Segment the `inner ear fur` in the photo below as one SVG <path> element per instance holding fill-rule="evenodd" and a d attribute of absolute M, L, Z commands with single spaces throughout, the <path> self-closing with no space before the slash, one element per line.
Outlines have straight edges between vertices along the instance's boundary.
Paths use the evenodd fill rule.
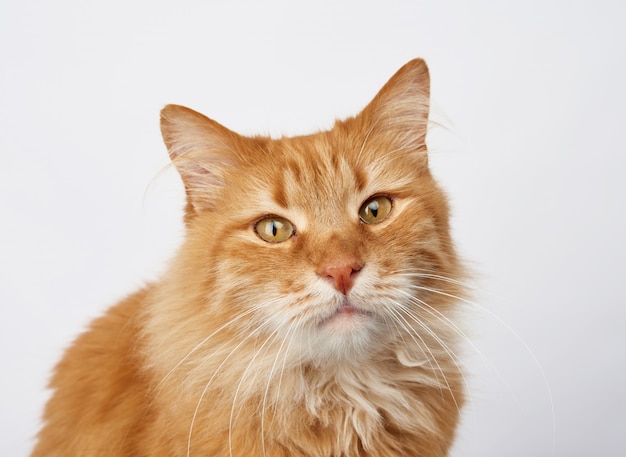
<path fill-rule="evenodd" d="M 224 185 L 224 175 L 239 162 L 236 146 L 241 137 L 220 124 L 197 112 L 186 107 L 178 105 L 167 105 L 161 111 L 160 123 L 162 136 L 172 161 L 182 178 L 187 194 L 188 208 L 196 212 L 214 209 L 216 198 Z"/>

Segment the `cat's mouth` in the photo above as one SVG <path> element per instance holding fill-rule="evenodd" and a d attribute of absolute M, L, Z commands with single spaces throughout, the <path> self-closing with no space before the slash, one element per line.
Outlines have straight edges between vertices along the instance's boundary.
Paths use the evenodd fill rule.
<path fill-rule="evenodd" d="M 322 325 L 338 330 L 345 330 L 352 329 L 356 326 L 364 324 L 370 321 L 373 315 L 372 313 L 356 306 L 346 299 L 330 316 L 323 320 Z"/>
<path fill-rule="evenodd" d="M 346 315 L 348 316 L 356 314 L 366 314 L 365 312 L 357 308 L 351 303 L 349 301 L 345 301 L 337 310 L 335 315 Z"/>

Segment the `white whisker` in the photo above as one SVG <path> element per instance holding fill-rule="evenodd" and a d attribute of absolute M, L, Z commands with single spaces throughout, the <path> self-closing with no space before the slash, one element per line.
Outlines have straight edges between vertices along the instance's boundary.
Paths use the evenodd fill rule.
<path fill-rule="evenodd" d="M 254 312 L 258 308 L 251 308 L 245 312 L 241 313 L 218 328 L 205 338 L 192 349 L 169 371 L 161 380 L 153 390 L 158 391 L 162 386 L 176 370 L 198 350 L 212 338 L 216 335 L 236 322 Z"/>
<path fill-rule="evenodd" d="M 287 357 L 293 339 L 293 335 L 292 331 L 299 325 L 300 319 L 291 323 L 278 349 L 272 366 L 268 375 L 268 380 L 263 397 L 261 415 L 261 429 L 262 451 L 264 456 L 266 455 L 265 438 L 265 413 L 267 404 L 267 400 L 271 383 L 277 363 L 286 341 L 289 337 L 289 343 L 288 343 L 283 356 L 283 363 L 280 377 L 279 378 L 279 383 L 277 389 L 276 398 L 279 398 L 279 394 L 283 375 Z"/>
<path fill-rule="evenodd" d="M 444 341 L 425 323 L 409 309 L 406 306 L 400 305 L 401 309 L 418 325 L 430 335 L 439 345 L 459 370 L 463 383 L 467 388 L 468 384 L 461 368 L 460 370 L 460 360 Z M 427 346 L 436 363 L 439 370 L 444 378 L 445 384 L 448 389 L 452 394 L 452 398 L 458 411 L 460 412 L 460 406 L 457 402 L 453 390 L 450 385 L 445 372 L 441 367 L 436 357 L 432 352 L 429 346 Z"/>
<path fill-rule="evenodd" d="M 191 442 L 194 425 L 202 402 L 209 388 L 213 381 L 229 359 L 237 352 L 239 348 L 252 338 L 256 337 L 263 330 L 265 326 L 260 326 L 255 329 L 238 343 L 222 361 L 206 384 L 196 405 L 189 429 L 187 448 L 187 457 L 190 457 Z M 258 306 L 253 309 L 257 309 L 260 307 Z"/>
<path fill-rule="evenodd" d="M 396 319 L 405 332 L 406 332 L 420 349 L 424 355 L 431 369 L 435 376 L 438 385 L 441 385 L 437 371 L 439 371 L 443 376 L 445 382 L 445 375 L 435 356 L 432 352 L 429 346 L 419 333 L 411 330 L 410 325 L 402 315 L 400 312 L 392 308 L 388 308 L 388 309 Z M 433 361 L 436 364 L 436 370 L 433 365 Z M 406 311 L 400 306 L 401 310 L 406 312 Z M 417 337 L 420 341 L 419 343 L 415 337 Z M 397 319 L 400 318 L 403 322 Z M 396 305 L 400 305 L 397 302 Z"/>
<path fill-rule="evenodd" d="M 528 345 L 512 326 L 492 311 L 485 307 L 473 301 L 459 295 L 435 288 L 417 284 L 410 286 L 415 290 L 420 290 L 452 299 L 459 302 L 469 305 L 473 308 L 488 315 L 507 329 L 522 346 L 532 359 L 540 373 L 548 396 L 551 410 L 552 426 L 553 437 L 556 435 L 556 417 L 553 394 L 546 374 L 542 366 L 537 357 Z M 493 365 L 489 360 L 474 344 L 469 337 L 448 318 L 439 311 L 418 298 L 407 293 L 422 305 L 422 309 L 443 320 L 450 323 L 452 329 L 465 339 L 476 353 L 480 356 L 483 361 L 498 377 L 507 387 L 510 390 L 512 390 L 501 374 Z M 431 279 L 449 283 L 464 288 L 469 288 L 466 284 L 460 281 L 440 275 L 429 273 L 424 273 L 413 271 L 395 272 L 399 276 L 406 276 L 418 279 Z M 553 451 L 555 447 L 555 437 L 553 439 Z"/>
<path fill-rule="evenodd" d="M 256 350 L 243 373 L 237 386 L 234 394 L 232 402 L 232 406 L 230 414 L 229 425 L 228 437 L 229 451 L 229 455 L 232 457 L 233 454 L 232 449 L 232 434 L 234 417 L 234 413 L 238 396 L 242 385 L 250 369 L 257 357 L 268 343 L 273 340 L 273 338 L 279 331 L 279 329 L 275 329 L 265 340 L 261 346 Z"/>

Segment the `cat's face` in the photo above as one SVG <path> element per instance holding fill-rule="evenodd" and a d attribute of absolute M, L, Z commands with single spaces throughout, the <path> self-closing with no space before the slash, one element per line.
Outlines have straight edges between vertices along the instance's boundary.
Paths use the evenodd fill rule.
<path fill-rule="evenodd" d="M 185 183 L 188 195 L 186 259 L 189 279 L 205 299 L 205 314 L 233 320 L 240 332 L 255 332 L 292 355 L 297 362 L 358 361 L 409 341 L 426 348 L 440 331 L 431 327 L 442 320 L 447 298 L 437 292 L 449 286 L 438 277 L 455 277 L 458 268 L 449 236 L 447 203 L 428 171 L 424 138 L 428 113 L 428 77 L 423 63 L 414 61 L 399 71 L 359 116 L 337 123 L 333 130 L 308 136 L 273 140 L 265 138 L 244 138 L 186 108 L 169 106 L 162 113 L 164 138 Z"/>

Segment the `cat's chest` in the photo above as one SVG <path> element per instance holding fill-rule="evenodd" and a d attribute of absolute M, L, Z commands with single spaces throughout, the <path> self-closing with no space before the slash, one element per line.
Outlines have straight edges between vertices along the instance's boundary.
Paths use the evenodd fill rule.
<path fill-rule="evenodd" d="M 423 427 L 429 427 L 430 417 L 419 412 L 424 409 L 415 391 L 402 380 L 393 380 L 396 373 L 375 365 L 336 373 L 326 377 L 302 379 L 298 386 L 281 385 L 283 397 L 267 417 L 260 419 L 265 423 L 263 427 L 276 441 L 298 447 L 304 446 L 318 450 L 309 455 L 370 455 L 369 450 L 375 455 L 397 455 L 389 449 L 383 450 L 397 433 L 410 434 Z"/>

